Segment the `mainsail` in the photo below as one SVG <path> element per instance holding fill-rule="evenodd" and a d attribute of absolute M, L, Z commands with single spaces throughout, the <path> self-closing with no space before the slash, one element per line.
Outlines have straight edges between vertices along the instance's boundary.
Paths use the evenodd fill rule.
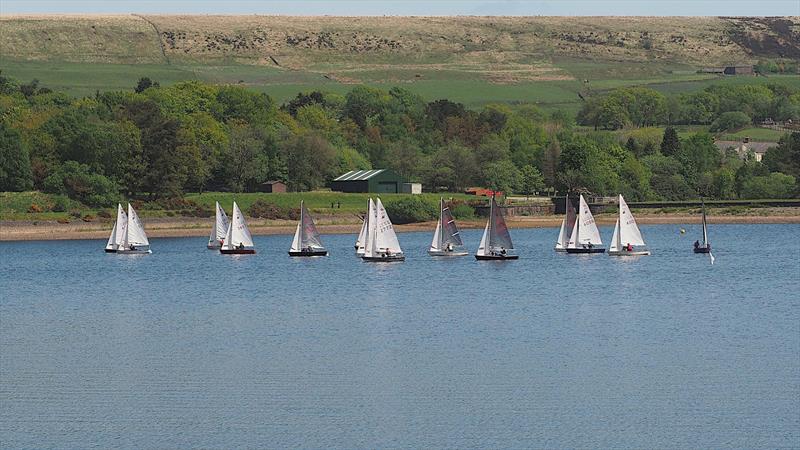
<path fill-rule="evenodd" d="M 570 239 L 570 234 L 574 227 L 577 217 L 575 209 L 567 195 L 565 198 L 565 217 L 562 221 L 560 230 L 558 240 L 555 246 L 556 250 L 566 249 L 569 245 Z"/>
<path fill-rule="evenodd" d="M 210 246 L 219 246 L 221 242 L 226 236 L 229 223 L 228 217 L 223 209 L 218 202 L 216 202 L 215 217 L 215 224 L 211 231 L 208 244 Z"/>
<path fill-rule="evenodd" d="M 368 208 L 367 215 L 365 218 L 365 224 L 367 228 L 365 237 L 363 241 L 364 248 L 363 252 L 363 256 L 372 257 L 376 255 L 375 248 L 376 229 L 375 210 L 375 205 L 371 197 L 368 202 Z"/>
<path fill-rule="evenodd" d="M 629 244 L 632 246 L 642 246 L 646 245 L 642 235 L 630 210 L 622 195 L 619 195 L 619 215 L 612 240 L 610 251 L 616 251 Z"/>
<path fill-rule="evenodd" d="M 364 256 L 370 258 L 385 254 L 401 255 L 402 251 L 390 219 L 379 197 L 374 204 L 370 203 L 370 213 L 366 246 Z"/>
<path fill-rule="evenodd" d="M 514 247 L 507 227 L 502 215 L 500 208 L 499 209 L 493 196 L 490 203 L 490 214 L 477 254 L 480 255 L 485 255 L 496 250 L 512 250 Z"/>
<path fill-rule="evenodd" d="M 128 204 L 128 221 L 127 232 L 125 237 L 124 246 L 127 247 L 131 245 L 136 246 L 149 246 L 149 242 L 142 224 L 137 214 L 130 204 Z"/>
<path fill-rule="evenodd" d="M 588 205 L 582 195 L 580 195 L 580 202 L 578 216 L 572 231 L 569 243 L 568 248 L 578 248 L 584 245 L 602 245 L 600 234 Z"/>
<path fill-rule="evenodd" d="M 357 254 L 364 254 L 366 240 L 367 238 L 368 225 L 370 216 L 370 206 L 372 203 L 371 197 L 368 202 L 368 211 L 363 220 L 362 226 L 355 245 Z"/>
<path fill-rule="evenodd" d="M 235 201 L 233 203 L 232 218 L 226 234 L 225 240 L 221 249 L 228 250 L 232 250 L 242 246 L 246 248 L 251 248 L 254 246 L 252 238 L 248 228 L 245 222 L 243 214 Z"/>
<path fill-rule="evenodd" d="M 323 249 L 319 233 L 310 214 L 304 205 L 303 201 L 301 201 L 301 216 L 292 242 L 291 251 L 296 252 L 310 248 L 313 250 Z"/>
<path fill-rule="evenodd" d="M 110 250 L 116 250 L 123 246 L 124 244 L 126 233 L 128 220 L 127 215 L 121 205 L 122 204 L 118 204 L 118 211 L 115 223 L 105 249 Z"/>
<path fill-rule="evenodd" d="M 703 241 L 703 247 L 708 246 L 709 243 L 708 238 L 707 224 L 706 213 L 704 205 L 704 202 L 701 201 L 702 211 L 702 219 Z"/>
<path fill-rule="evenodd" d="M 448 207 L 445 206 L 442 198 L 440 198 L 440 216 L 432 241 L 430 250 L 436 251 L 445 249 L 448 245 L 457 246 L 464 246 L 460 236 L 460 232 Z"/>

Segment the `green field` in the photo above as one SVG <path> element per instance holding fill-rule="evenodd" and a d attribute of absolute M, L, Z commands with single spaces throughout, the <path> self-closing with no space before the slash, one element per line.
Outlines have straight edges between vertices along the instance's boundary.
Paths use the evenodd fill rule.
<path fill-rule="evenodd" d="M 428 101 L 444 98 L 463 103 L 472 108 L 479 108 L 490 103 L 535 104 L 547 111 L 564 110 L 574 115 L 582 106 L 578 93 L 596 93 L 623 86 L 647 86 L 668 94 L 700 90 L 712 84 L 757 84 L 776 83 L 789 85 L 800 89 L 800 76 L 760 77 L 718 77 L 701 74 L 669 73 L 669 66 L 658 66 L 659 71 L 638 72 L 638 63 L 619 63 L 630 68 L 636 77 L 613 78 L 616 72 L 607 70 L 601 63 L 592 80 L 585 77 L 581 80 L 523 81 L 508 83 L 494 83 L 481 78 L 473 73 L 454 70 L 436 72 L 435 76 L 423 76 L 412 81 L 391 81 L 392 77 L 390 73 L 369 73 L 364 82 L 368 85 L 388 89 L 394 86 L 400 86 L 419 94 Z M 270 67 L 233 64 L 225 65 L 118 64 L 26 61 L 11 61 L 4 59 L 0 65 L 3 74 L 23 82 L 38 79 L 41 85 L 78 97 L 92 95 L 97 91 L 133 89 L 139 78 L 147 76 L 165 85 L 187 80 L 199 80 L 222 84 L 239 84 L 268 94 L 281 104 L 300 92 L 316 89 L 344 94 L 355 85 L 326 79 L 319 73 L 278 69 Z M 578 79 L 585 74 L 585 66 L 568 63 L 564 70 L 577 70 Z"/>
<path fill-rule="evenodd" d="M 274 204 L 282 208 L 299 208 L 301 199 L 311 211 L 315 213 L 348 217 L 364 214 L 369 196 L 375 198 L 377 194 L 344 193 L 324 191 L 314 192 L 280 193 L 271 194 L 261 193 L 244 193 L 210 192 L 199 194 L 186 194 L 185 199 L 190 200 L 209 211 L 213 211 L 217 200 L 229 214 L 234 199 L 245 214 L 255 201 L 260 200 Z M 115 205 L 109 205 L 105 208 L 88 207 L 75 201 L 68 200 L 63 211 L 50 211 L 59 196 L 35 192 L 0 192 L 0 220 L 55 220 L 78 216 L 83 217 L 87 215 L 96 216 L 101 210 L 113 216 Z M 156 217 L 181 216 L 180 211 L 167 211 L 158 207 L 152 203 L 146 203 L 138 211 L 142 217 Z M 464 200 L 476 200 L 475 196 L 458 193 L 446 193 L 436 194 L 426 193 L 418 196 L 435 205 L 440 197 Z M 409 195 L 407 194 L 381 194 L 380 198 L 386 203 Z M 29 212 L 34 204 L 41 208 L 43 212 Z M 331 208 L 333 202 L 335 207 Z"/>
<path fill-rule="evenodd" d="M 747 128 L 734 133 L 727 133 L 720 136 L 721 140 L 739 141 L 748 136 L 753 141 L 776 142 L 788 132 L 786 132 L 763 128 Z"/>

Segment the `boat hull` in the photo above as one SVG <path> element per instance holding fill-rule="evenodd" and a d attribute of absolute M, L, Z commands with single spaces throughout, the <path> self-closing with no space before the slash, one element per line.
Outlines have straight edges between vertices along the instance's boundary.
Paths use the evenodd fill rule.
<path fill-rule="evenodd" d="M 698 248 L 694 248 L 693 251 L 695 253 L 705 254 L 710 253 L 711 249 L 708 247 L 696 247 Z"/>
<path fill-rule="evenodd" d="M 220 253 L 223 254 L 254 254 L 257 252 L 253 249 L 220 249 Z"/>
<path fill-rule="evenodd" d="M 566 251 L 569 254 L 594 254 L 605 253 L 606 249 L 604 248 L 567 248 Z"/>
<path fill-rule="evenodd" d="M 118 251 L 114 249 L 109 249 L 107 248 L 103 250 L 107 253 L 115 253 Z"/>
<path fill-rule="evenodd" d="M 509 260 L 515 260 L 519 259 L 519 255 L 480 255 L 476 254 L 475 256 L 476 260 L 485 260 L 487 261 L 492 260 L 496 261 Z"/>
<path fill-rule="evenodd" d="M 452 257 L 455 256 L 465 256 L 469 254 L 469 252 L 463 251 L 453 251 L 433 250 L 428 250 L 428 254 L 431 256 Z"/>
<path fill-rule="evenodd" d="M 373 257 L 365 256 L 361 256 L 362 260 L 370 262 L 401 262 L 405 260 L 405 255 L 393 255 L 391 256 L 377 256 Z"/>
<path fill-rule="evenodd" d="M 608 253 L 609 256 L 646 256 L 651 254 L 650 251 L 643 250 L 641 251 L 613 251 L 609 250 Z"/>
<path fill-rule="evenodd" d="M 288 251 L 289 256 L 296 257 L 310 257 L 327 256 L 328 252 L 325 250 L 319 250 L 315 251 Z"/>
<path fill-rule="evenodd" d="M 557 247 L 556 246 L 555 251 L 561 253 L 565 253 L 567 251 L 566 248 L 561 247 Z"/>
<path fill-rule="evenodd" d="M 132 255 L 141 254 L 150 254 L 153 252 L 149 249 L 143 250 L 136 249 L 138 250 L 133 250 L 127 249 L 129 250 L 124 250 L 120 249 L 122 250 L 117 250 L 113 253 L 122 254 L 128 254 Z"/>

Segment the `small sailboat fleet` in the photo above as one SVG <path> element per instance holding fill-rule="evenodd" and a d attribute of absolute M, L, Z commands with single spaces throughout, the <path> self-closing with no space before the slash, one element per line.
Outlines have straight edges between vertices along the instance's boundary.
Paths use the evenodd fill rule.
<path fill-rule="evenodd" d="M 593 216 L 583 196 L 584 195 L 580 195 L 578 214 L 576 219 L 565 251 L 570 254 L 587 254 L 602 253 L 606 251 L 602 246 L 602 242 L 601 237 Z"/>
<path fill-rule="evenodd" d="M 448 206 L 445 206 L 444 199 L 440 197 L 440 207 L 439 205 L 440 214 L 428 253 L 432 256 L 465 256 L 469 253 L 463 248 L 463 244 L 458 227 Z"/>
<path fill-rule="evenodd" d="M 514 260 L 519 258 L 519 255 L 513 254 L 514 248 L 509 231 L 503 218 L 501 210 L 497 206 L 494 195 L 493 194 L 490 203 L 490 211 L 486 226 L 478 249 L 475 255 L 476 260 Z"/>
<path fill-rule="evenodd" d="M 147 254 L 152 253 L 149 242 L 142 224 L 136 212 L 128 202 L 128 210 L 127 215 L 120 204 L 118 204 L 117 218 L 105 248 L 105 252 L 109 253 L 126 254 Z"/>
<path fill-rule="evenodd" d="M 227 234 L 229 223 L 228 217 L 227 215 L 218 202 L 216 202 L 215 209 L 215 223 L 212 228 L 207 247 L 209 249 L 215 250 L 221 247 Z"/>
<path fill-rule="evenodd" d="M 369 200 L 368 209 L 367 230 L 364 245 L 364 251 L 361 257 L 364 261 L 379 262 L 397 262 L 405 260 L 405 256 L 400 246 L 391 221 L 380 199 L 378 197 L 375 201 Z"/>
<path fill-rule="evenodd" d="M 392 223 L 380 198 L 367 202 L 367 211 L 355 244 L 356 255 L 367 261 L 392 262 L 405 260 L 405 254 L 400 246 Z M 571 254 L 592 254 L 605 252 L 597 225 L 584 196 L 580 195 L 577 211 L 569 198 L 565 198 L 565 216 L 562 220 L 554 250 Z M 215 204 L 215 218 L 207 243 L 207 249 L 218 249 L 223 254 L 256 254 L 253 240 L 241 209 L 234 200 L 230 219 L 217 201 Z M 104 250 L 108 253 L 129 254 L 151 254 L 150 244 L 142 224 L 135 210 L 129 203 L 126 210 L 118 203 L 116 219 Z M 493 194 L 490 200 L 489 215 L 475 258 L 479 260 L 514 260 L 518 258 L 507 226 Z M 651 254 L 634 217 L 623 196 L 618 195 L 619 210 L 608 252 L 609 256 L 642 256 Z M 429 255 L 437 257 L 462 256 L 468 255 L 453 215 L 444 199 L 440 198 L 438 219 L 430 246 L 427 250 Z M 314 220 L 305 203 L 301 201 L 299 218 L 288 254 L 293 257 L 314 256 L 328 256 L 328 251 L 323 244 Z M 702 219 L 702 241 L 694 241 L 694 253 L 709 254 L 712 265 L 715 260 L 708 237 L 707 217 L 704 203 L 701 203 Z"/>
<path fill-rule="evenodd" d="M 611 256 L 637 256 L 650 255 L 650 251 L 646 249 L 646 245 L 642 235 L 630 210 L 622 195 L 619 195 L 619 216 L 616 222 L 611 243 L 608 254 Z"/>
<path fill-rule="evenodd" d="M 301 201 L 300 214 L 300 220 L 297 226 L 289 252 L 289 256 L 303 256 L 307 257 L 316 256 L 327 256 L 328 253 L 321 241 L 319 232 L 317 230 L 312 217 L 306 208 L 303 201 Z"/>

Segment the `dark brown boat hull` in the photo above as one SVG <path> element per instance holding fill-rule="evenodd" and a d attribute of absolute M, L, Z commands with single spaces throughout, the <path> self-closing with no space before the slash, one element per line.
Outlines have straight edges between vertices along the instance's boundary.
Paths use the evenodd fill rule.
<path fill-rule="evenodd" d="M 708 247 L 697 247 L 693 249 L 693 252 L 696 253 L 705 254 L 710 253 L 711 249 Z"/>
<path fill-rule="evenodd" d="M 253 249 L 233 249 L 229 250 L 225 249 L 220 249 L 220 253 L 223 254 L 254 254 L 257 252 Z"/>
<path fill-rule="evenodd" d="M 289 251 L 288 254 L 293 257 L 308 257 L 327 256 L 329 252 L 325 251 L 301 251 L 297 252 L 293 251 Z"/>
<path fill-rule="evenodd" d="M 476 260 L 492 260 L 496 261 L 509 260 L 515 260 L 519 259 L 519 255 L 504 255 L 506 256 L 498 255 L 479 255 L 475 255 Z"/>
<path fill-rule="evenodd" d="M 606 249 L 604 248 L 567 248 L 566 251 L 569 254 L 594 254 L 605 253 Z"/>

